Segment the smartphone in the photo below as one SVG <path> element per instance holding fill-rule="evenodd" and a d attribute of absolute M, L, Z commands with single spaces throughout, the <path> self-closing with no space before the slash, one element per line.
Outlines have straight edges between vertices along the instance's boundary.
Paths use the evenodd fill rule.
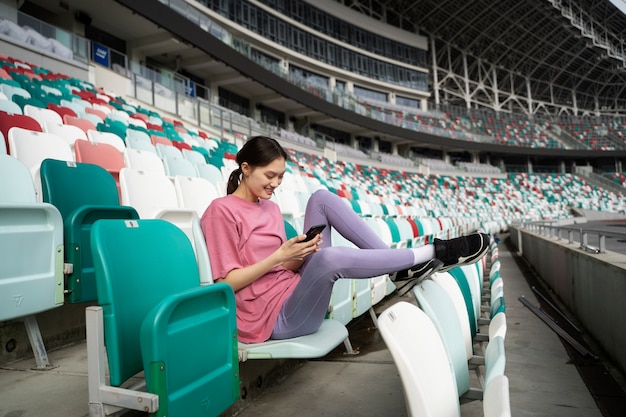
<path fill-rule="evenodd" d="M 322 224 L 323 225 L 312 226 L 306 233 L 306 238 L 300 243 L 309 241 L 319 234 L 325 229 L 326 225 Z"/>

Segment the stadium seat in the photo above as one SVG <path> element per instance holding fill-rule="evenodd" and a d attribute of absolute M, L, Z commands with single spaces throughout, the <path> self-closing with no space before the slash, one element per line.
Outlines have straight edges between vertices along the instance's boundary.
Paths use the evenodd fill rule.
<path fill-rule="evenodd" d="M 117 187 L 113 177 L 103 168 L 95 164 L 68 162 L 51 159 L 47 159 L 42 162 L 40 171 L 43 195 L 43 201 L 54 205 L 63 216 L 66 263 L 66 271 L 68 302 L 75 303 L 96 300 L 96 287 L 90 243 L 90 235 L 94 223 L 100 219 L 139 219 L 135 208 L 120 206 Z"/>
<path fill-rule="evenodd" d="M 113 176 L 121 199 L 121 191 L 119 183 L 119 174 L 124 165 L 124 160 L 123 155 L 115 146 L 104 143 L 95 143 L 82 139 L 76 141 L 74 150 L 75 154 L 76 162 L 88 163 L 97 165 L 105 169 Z"/>
<path fill-rule="evenodd" d="M 140 150 L 128 147 L 124 151 L 125 167 L 146 172 L 150 172 L 165 175 L 165 169 L 162 161 L 155 152 Z"/>
<path fill-rule="evenodd" d="M 23 114 L 23 110 L 14 102 L 7 99 L 0 99 L 0 111 L 13 114 Z"/>
<path fill-rule="evenodd" d="M 511 417 L 511 409 L 508 377 L 504 375 L 499 375 L 493 377 L 489 384 L 487 384 L 484 390 L 483 407 L 483 413 L 484 417 Z"/>
<path fill-rule="evenodd" d="M 446 349 L 451 368 L 455 377 L 459 396 L 469 399 L 482 399 L 482 389 L 470 387 L 470 378 L 468 360 L 462 326 L 452 300 L 443 287 L 431 280 L 425 280 L 413 288 L 413 293 L 419 306 L 427 315 L 435 326 Z"/>
<path fill-rule="evenodd" d="M 78 117 L 76 113 L 73 109 L 53 103 L 48 103 L 47 108 L 52 110 L 58 113 L 62 118 L 66 115 L 74 117 Z"/>
<path fill-rule="evenodd" d="M 197 217 L 196 211 L 192 209 L 182 208 L 179 205 L 175 187 L 171 180 L 162 173 L 147 171 L 141 171 L 125 167 L 120 172 L 120 184 L 122 195 L 122 204 L 136 208 L 141 219 L 165 219 L 178 226 L 192 241 L 192 220 Z"/>
<path fill-rule="evenodd" d="M 84 131 L 87 135 L 90 130 L 97 130 L 95 124 L 91 121 L 87 119 L 80 117 L 73 117 L 66 114 L 63 118 L 64 124 L 72 125 L 77 127 Z"/>
<path fill-rule="evenodd" d="M 64 305 L 63 261 L 64 251 L 62 218 L 58 210 L 50 204 L 36 202 L 35 188 L 32 177 L 27 167 L 16 158 L 6 155 L 0 155 L 0 265 L 0 322 L 18 318 L 24 321 L 38 369 L 48 369 L 50 365 L 35 314 Z"/>
<path fill-rule="evenodd" d="M 9 130 L 12 128 L 17 127 L 29 130 L 41 132 L 42 130 L 39 124 L 36 120 L 29 116 L 14 113 L 12 114 L 4 112 L 0 112 L 0 131 L 5 139 L 5 144 L 8 152 L 6 153 L 12 154 L 9 143 Z"/>
<path fill-rule="evenodd" d="M 198 175 L 195 165 L 191 162 L 185 159 L 181 156 L 177 157 L 164 157 L 163 162 L 166 175 L 173 177 L 178 176 L 197 177 Z M 173 149 L 177 148 L 172 147 Z"/>
<path fill-rule="evenodd" d="M 138 150 L 151 152 L 160 157 L 155 146 L 152 144 L 151 140 L 147 137 L 132 135 L 128 136 L 127 134 L 126 141 L 126 147 Z"/>
<path fill-rule="evenodd" d="M 44 124 L 43 130 L 44 132 L 51 133 L 62 138 L 73 148 L 76 140 L 80 139 L 87 140 L 87 136 L 84 131 L 79 128 L 75 126 L 62 124 L 63 123 L 52 123 L 48 121 Z"/>
<path fill-rule="evenodd" d="M 49 158 L 64 161 L 74 161 L 74 155 L 69 144 L 59 137 L 49 133 L 43 133 L 15 127 L 9 130 L 9 145 L 12 155 L 24 163 L 30 171 L 34 182 L 38 201 L 42 201 L 41 190 L 40 167 L 43 160 Z"/>
<path fill-rule="evenodd" d="M 92 142 L 98 144 L 108 144 L 114 146 L 119 152 L 123 153 L 126 149 L 126 145 L 124 141 L 120 137 L 113 133 L 107 132 L 102 132 L 94 130 L 90 130 L 87 134 L 88 139 Z"/>
<path fill-rule="evenodd" d="M 401 378 L 407 410 L 408 417 L 460 417 L 460 406 L 454 376 L 450 368 L 445 348 L 434 325 L 425 313 L 416 306 L 407 302 L 400 301 L 385 310 L 378 318 L 378 325 L 381 335 L 391 354 Z"/>
<path fill-rule="evenodd" d="M 46 123 L 62 124 L 63 122 L 62 118 L 57 113 L 52 110 L 45 108 L 38 107 L 28 104 L 23 107 L 24 114 L 33 118 L 38 121 L 42 130 L 45 130 Z"/>
<path fill-rule="evenodd" d="M 200 219 L 203 215 L 206 209 L 213 200 L 219 197 L 217 190 L 208 180 L 198 177 L 174 176 L 174 184 L 179 204 L 179 207 L 194 210 Z"/>
<path fill-rule="evenodd" d="M 234 294 L 228 284 L 201 286 L 194 254 L 187 237 L 173 225 L 161 220 L 101 220 L 95 224 L 92 233 L 92 248 L 97 280 L 98 305 L 86 308 L 89 408 L 91 416 L 103 417 L 124 409 L 133 409 L 159 416 L 183 416 L 187 417 L 218 416 L 239 399 L 240 383 L 236 341 L 237 337 Z M 137 387 L 126 388 L 121 385 L 142 371 L 145 390 Z M 105 356 L 108 360 L 109 378 L 105 375 Z"/>
<path fill-rule="evenodd" d="M 177 148 L 172 145 L 166 145 L 158 142 L 155 146 L 156 151 L 160 158 L 164 159 L 169 157 L 170 158 L 183 158 L 182 152 Z"/>

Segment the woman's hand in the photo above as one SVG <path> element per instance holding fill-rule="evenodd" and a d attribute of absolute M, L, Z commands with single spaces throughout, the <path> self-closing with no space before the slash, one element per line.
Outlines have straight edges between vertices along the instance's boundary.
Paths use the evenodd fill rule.
<path fill-rule="evenodd" d="M 322 234 L 319 234 L 309 241 L 303 242 L 307 235 L 301 234 L 287 241 L 277 250 L 280 252 L 284 251 L 281 255 L 285 255 L 285 261 L 281 262 L 285 268 L 294 271 L 298 271 L 306 257 L 311 254 L 320 250 L 320 245 L 322 242 Z"/>
<path fill-rule="evenodd" d="M 303 242 L 307 235 L 302 234 L 286 241 L 273 253 L 268 257 L 256 263 L 246 267 L 234 269 L 229 272 L 226 277 L 216 279 L 216 281 L 229 283 L 235 292 L 248 285 L 261 277 L 275 267 L 281 265 L 287 269 L 294 271 L 298 271 L 304 261 L 305 257 L 320 250 L 319 246 L 322 242 L 321 238 L 321 234 L 309 241 Z"/>

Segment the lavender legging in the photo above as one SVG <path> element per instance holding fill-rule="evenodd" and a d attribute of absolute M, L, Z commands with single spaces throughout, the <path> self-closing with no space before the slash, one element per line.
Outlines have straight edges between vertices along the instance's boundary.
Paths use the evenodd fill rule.
<path fill-rule="evenodd" d="M 411 249 L 390 249 L 366 223 L 346 204 L 337 195 L 325 190 L 319 190 L 312 194 L 307 204 L 305 214 L 304 231 L 313 225 L 326 224 L 320 251 L 309 256 L 300 269 L 301 279 L 294 291 L 283 304 L 272 334 L 271 339 L 285 339 L 313 333 L 320 327 L 329 305 L 333 285 L 338 278 L 369 278 L 412 267 L 415 263 L 415 256 Z M 332 247 L 330 227 L 334 228 L 344 237 L 355 244 L 357 248 L 336 246 Z"/>

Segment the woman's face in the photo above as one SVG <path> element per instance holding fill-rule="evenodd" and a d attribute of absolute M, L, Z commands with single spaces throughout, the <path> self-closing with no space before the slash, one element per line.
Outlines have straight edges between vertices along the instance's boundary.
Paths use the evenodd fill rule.
<path fill-rule="evenodd" d="M 255 201 L 259 199 L 270 199 L 275 189 L 281 184 L 286 168 L 286 162 L 284 158 L 279 157 L 267 165 L 253 168 L 246 163 L 242 163 L 242 168 L 244 180 L 242 182 L 246 189 L 246 196 L 251 201 Z"/>

